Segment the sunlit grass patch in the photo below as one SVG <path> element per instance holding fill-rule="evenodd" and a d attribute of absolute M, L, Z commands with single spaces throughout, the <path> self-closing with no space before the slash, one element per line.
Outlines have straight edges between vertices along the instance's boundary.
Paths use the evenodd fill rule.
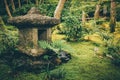
<path fill-rule="evenodd" d="M 64 36 L 66 35 L 59 35 L 53 34 L 52 37 L 52 41 L 56 40 L 60 40 L 66 37 Z"/>

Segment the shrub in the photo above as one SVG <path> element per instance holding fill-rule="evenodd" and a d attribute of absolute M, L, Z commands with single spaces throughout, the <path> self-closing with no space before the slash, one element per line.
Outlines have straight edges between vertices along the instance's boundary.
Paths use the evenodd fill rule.
<path fill-rule="evenodd" d="M 101 37 L 103 41 L 105 47 L 108 47 L 112 45 L 113 43 L 113 38 L 114 38 L 112 34 L 110 34 L 107 32 L 102 32 L 98 34 L 101 36 Z"/>
<path fill-rule="evenodd" d="M 57 4 L 40 4 L 42 5 L 38 5 L 40 6 L 38 7 L 42 15 L 43 14 L 49 16 L 53 16 L 53 14 Z"/>
<path fill-rule="evenodd" d="M 120 13 L 119 15 L 120 11 L 120 6 L 116 8 L 116 14 L 117 18 L 116 16 L 117 21 L 120 21 Z"/>
<path fill-rule="evenodd" d="M 28 5 L 24 5 L 20 8 L 17 8 L 14 13 L 15 17 L 17 15 L 23 15 L 27 14 L 27 13 L 30 9 L 30 8 L 34 6 L 34 4 L 30 4 Z"/>
<path fill-rule="evenodd" d="M 79 40 L 82 36 L 82 27 L 81 23 L 77 17 L 73 16 L 68 16 L 70 17 L 66 17 L 65 20 L 64 25 L 64 29 L 63 33 L 66 35 L 66 39 L 69 41 L 75 41 Z"/>
<path fill-rule="evenodd" d="M 115 43 L 117 44 L 111 43 L 112 44 L 108 46 L 107 49 L 107 55 L 110 55 L 112 60 L 112 63 L 118 66 L 120 66 L 120 40 L 117 41 L 119 42 Z"/>
<path fill-rule="evenodd" d="M 11 53 L 17 48 L 15 48 L 18 41 L 18 37 L 15 35 L 11 33 L 13 32 L 9 31 L 6 31 L 2 32 L 4 31 L 0 31 L 0 54 L 5 53 Z"/>
<path fill-rule="evenodd" d="M 65 79 L 66 71 L 63 69 L 58 69 L 57 71 L 51 72 L 50 76 L 51 76 L 52 79 L 63 80 Z"/>
<path fill-rule="evenodd" d="M 90 17 L 94 17 L 95 5 L 86 5 L 84 9 L 84 10 L 89 16 Z"/>
<path fill-rule="evenodd" d="M 44 80 L 64 80 L 65 78 L 66 73 L 64 69 L 59 69 L 55 71 L 51 72 L 49 69 L 49 67 L 48 67 L 44 76 L 43 77 Z"/>

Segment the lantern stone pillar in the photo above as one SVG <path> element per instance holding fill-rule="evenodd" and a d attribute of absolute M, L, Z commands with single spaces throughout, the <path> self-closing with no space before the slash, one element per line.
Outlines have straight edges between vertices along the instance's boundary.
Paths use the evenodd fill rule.
<path fill-rule="evenodd" d="M 21 28 L 23 29 L 19 29 L 19 45 L 22 46 L 26 46 L 24 47 L 28 46 L 32 48 L 39 46 L 37 45 L 38 37 L 37 38 L 38 34 L 37 36 L 38 32 L 37 28 L 29 28 L 25 29 L 27 28 Z"/>
<path fill-rule="evenodd" d="M 8 20 L 9 23 L 17 27 L 19 31 L 19 40 L 18 49 L 23 53 L 34 56 L 42 55 L 45 51 L 46 50 L 44 50 L 39 47 L 38 46 L 38 41 L 40 40 L 51 41 L 51 27 L 60 23 L 60 20 L 53 17 L 43 16 L 40 14 L 39 10 L 34 7 L 29 10 L 27 14 L 23 16 L 13 17 Z"/>

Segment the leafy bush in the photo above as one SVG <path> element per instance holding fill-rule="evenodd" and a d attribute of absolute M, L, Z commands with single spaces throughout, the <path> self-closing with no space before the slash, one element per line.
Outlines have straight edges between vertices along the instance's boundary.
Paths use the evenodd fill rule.
<path fill-rule="evenodd" d="M 95 5 L 86 5 L 84 9 L 84 10 L 89 16 L 90 17 L 94 17 Z"/>
<path fill-rule="evenodd" d="M 117 21 L 120 21 L 120 13 L 119 15 L 120 11 L 120 6 L 116 8 L 116 14 L 117 18 L 116 16 Z"/>
<path fill-rule="evenodd" d="M 34 4 L 30 4 L 28 5 L 24 5 L 20 8 L 17 8 L 14 13 L 15 17 L 17 15 L 23 15 L 27 14 L 27 13 L 30 9 L 30 8 L 34 6 Z"/>
<path fill-rule="evenodd" d="M 54 11 L 56 7 L 56 4 L 40 4 L 42 5 L 38 5 L 40 6 L 38 7 L 42 15 L 43 14 L 49 16 L 53 16 Z"/>
<path fill-rule="evenodd" d="M 95 2 L 87 1 L 85 2 L 77 0 L 72 0 L 71 2 L 70 11 L 72 14 L 77 16 L 82 17 L 81 13 L 82 15 L 82 11 L 84 11 L 90 16 L 88 17 L 93 17 L 94 15 L 95 7 L 96 3 Z"/>
<path fill-rule="evenodd" d="M 112 63 L 118 66 L 120 66 L 120 40 L 117 41 L 119 42 L 115 43 L 117 44 L 111 43 L 112 44 L 108 46 L 107 49 L 107 55 L 110 55 L 112 60 Z"/>
<path fill-rule="evenodd" d="M 104 43 L 104 46 L 107 47 L 112 45 L 113 43 L 113 37 L 114 39 L 113 35 L 107 32 L 102 32 L 98 34 L 101 36 L 101 37 Z"/>
<path fill-rule="evenodd" d="M 17 48 L 15 48 L 18 41 L 18 37 L 15 35 L 11 33 L 13 32 L 9 31 L 3 31 L 5 32 L 1 31 L 0 32 L 0 54 L 4 53 L 8 53 L 6 52 L 11 53 Z"/>
<path fill-rule="evenodd" d="M 13 79 L 10 74 L 11 68 L 10 70 L 9 66 L 6 65 L 1 63 L 0 61 L 0 80 L 13 80 Z"/>
<path fill-rule="evenodd" d="M 78 39 L 82 37 L 82 27 L 81 23 L 77 17 L 73 16 L 68 16 L 70 17 L 66 17 L 65 20 L 64 25 L 64 29 L 63 33 L 66 35 L 66 39 L 72 41 L 80 40 Z"/>
<path fill-rule="evenodd" d="M 108 49 L 108 54 L 112 56 L 113 58 L 112 63 L 113 61 L 113 64 L 120 66 L 120 45 L 115 45 L 117 46 L 109 46 Z"/>
<path fill-rule="evenodd" d="M 100 25 L 104 22 L 106 21 L 102 19 L 98 19 L 97 21 L 96 19 L 96 24 L 99 25 Z"/>
<path fill-rule="evenodd" d="M 66 73 L 64 69 L 59 69 L 55 71 L 51 72 L 49 69 L 49 67 L 48 67 L 44 76 L 43 77 L 44 80 L 64 80 L 65 78 Z"/>

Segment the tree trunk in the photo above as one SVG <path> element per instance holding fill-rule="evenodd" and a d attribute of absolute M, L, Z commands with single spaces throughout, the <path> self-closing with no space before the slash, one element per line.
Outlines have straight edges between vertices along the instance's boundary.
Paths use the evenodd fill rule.
<path fill-rule="evenodd" d="M 44 0 L 40 0 L 39 3 L 40 4 L 44 3 Z"/>
<path fill-rule="evenodd" d="M 13 13 L 15 11 L 15 7 L 14 2 L 13 0 L 10 0 L 12 5 L 12 7 Z"/>
<path fill-rule="evenodd" d="M 18 0 L 18 3 L 20 9 L 21 7 L 21 0 Z"/>
<path fill-rule="evenodd" d="M 39 0 L 39 4 L 43 3 L 42 2 L 42 0 Z"/>
<path fill-rule="evenodd" d="M 0 30 L 3 31 L 5 30 L 4 23 L 1 16 L 0 17 Z"/>
<path fill-rule="evenodd" d="M 107 6 L 105 4 L 103 7 L 103 13 L 104 17 L 106 17 L 107 11 Z"/>
<path fill-rule="evenodd" d="M 39 1 L 37 0 L 35 0 L 36 4 L 37 7 L 39 5 Z"/>
<path fill-rule="evenodd" d="M 66 1 L 67 0 L 59 0 L 59 2 L 54 13 L 54 17 L 58 19 L 60 19 L 62 10 Z"/>
<path fill-rule="evenodd" d="M 97 3 L 96 8 L 94 15 L 94 19 L 99 19 L 100 8 L 101 6 L 102 5 L 98 4 Z"/>
<path fill-rule="evenodd" d="M 82 23 L 84 24 L 86 21 L 87 14 L 83 11 L 82 12 Z"/>
<path fill-rule="evenodd" d="M 28 0 L 26 0 L 27 5 L 28 4 Z"/>
<path fill-rule="evenodd" d="M 10 18 L 12 18 L 12 16 L 9 8 L 6 0 L 4 0 L 5 5 L 7 13 Z"/>
<path fill-rule="evenodd" d="M 111 33 L 115 32 L 116 20 L 115 16 L 116 18 L 116 5 L 115 0 L 111 0 L 111 4 L 110 17 L 110 31 Z"/>

